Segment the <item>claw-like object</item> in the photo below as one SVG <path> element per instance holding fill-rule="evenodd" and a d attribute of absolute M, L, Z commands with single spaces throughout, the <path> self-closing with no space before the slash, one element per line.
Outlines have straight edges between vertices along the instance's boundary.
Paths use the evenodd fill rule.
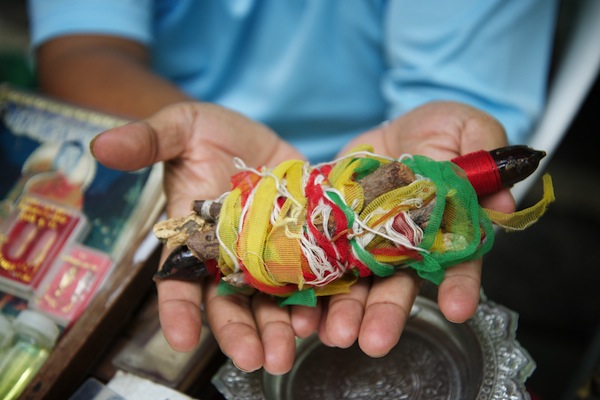
<path fill-rule="evenodd" d="M 197 281 L 205 277 L 210 275 L 210 274 L 204 263 L 203 263 L 191 252 L 187 246 L 181 245 L 171 252 L 161 269 L 155 274 L 154 280 L 169 279 L 188 281 Z"/>

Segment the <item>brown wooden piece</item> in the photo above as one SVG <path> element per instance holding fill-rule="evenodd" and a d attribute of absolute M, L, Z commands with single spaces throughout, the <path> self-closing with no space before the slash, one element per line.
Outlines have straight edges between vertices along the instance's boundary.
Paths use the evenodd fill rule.
<path fill-rule="evenodd" d="M 198 214 L 204 219 L 208 222 L 215 222 L 218 218 L 223 204 L 217 201 L 207 200 L 194 200 L 192 204 L 192 210 Z"/>
<path fill-rule="evenodd" d="M 419 208 L 412 209 L 407 212 L 409 216 L 421 229 L 425 229 L 429 220 L 430 216 L 434 209 L 436 204 L 436 200 L 437 199 L 433 198 Z"/>
<path fill-rule="evenodd" d="M 188 247 L 197 258 L 202 261 L 213 259 L 217 259 L 219 256 L 219 244 L 216 233 L 216 227 L 214 223 L 207 223 L 202 228 L 202 229 L 195 232 L 187 238 L 186 244 Z"/>
<path fill-rule="evenodd" d="M 400 162 L 394 161 L 394 162 L 383 164 L 376 170 L 372 173 L 357 181 L 358 184 L 363 188 L 364 202 L 365 206 L 381 195 L 393 190 L 407 185 L 415 181 L 416 177 L 410 168 Z"/>

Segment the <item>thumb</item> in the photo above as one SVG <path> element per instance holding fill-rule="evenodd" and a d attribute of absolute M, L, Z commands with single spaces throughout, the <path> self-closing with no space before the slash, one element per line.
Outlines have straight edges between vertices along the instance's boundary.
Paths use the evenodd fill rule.
<path fill-rule="evenodd" d="M 171 135 L 162 135 L 144 120 L 125 125 L 102 132 L 93 139 L 90 144 L 90 150 L 92 154 L 99 162 L 107 167 L 122 170 L 136 170 L 158 162 L 167 160 L 177 157 L 183 150 L 182 137 L 176 129 Z"/>
<path fill-rule="evenodd" d="M 167 107 L 145 120 L 135 122 L 105 131 L 96 136 L 90 144 L 90 150 L 95 158 L 104 165 L 110 168 L 129 170 L 139 169 L 158 162 L 174 159 L 181 155 L 185 149 L 185 144 L 189 137 L 187 136 L 193 123 L 195 104 L 190 102 Z"/>

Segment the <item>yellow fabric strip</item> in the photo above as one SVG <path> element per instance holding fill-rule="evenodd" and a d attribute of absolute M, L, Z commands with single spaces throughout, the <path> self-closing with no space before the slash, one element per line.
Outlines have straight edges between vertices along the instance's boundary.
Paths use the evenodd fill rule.
<path fill-rule="evenodd" d="M 289 194 L 275 219 L 271 230 L 268 235 L 264 250 L 264 263 L 271 277 L 279 283 L 293 283 L 301 290 L 304 283 L 304 279 L 302 271 L 302 250 L 300 246 L 300 240 L 306 219 L 306 198 L 303 193 L 303 162 L 291 164 L 285 174 L 286 186 Z"/>
<path fill-rule="evenodd" d="M 264 177 L 259 183 L 246 216 L 238 242 L 238 253 L 244 265 L 250 274 L 261 283 L 272 286 L 281 286 L 281 283 L 274 279 L 271 274 L 265 267 L 263 257 L 263 253 L 267 237 L 270 232 L 270 220 L 274 202 L 279 192 L 277 185 L 280 184 L 287 171 L 295 165 L 303 165 L 303 162 L 299 160 L 290 160 L 280 164 L 272 170 L 270 176 Z"/>
<path fill-rule="evenodd" d="M 513 213 L 504 213 L 493 210 L 483 209 L 492 222 L 508 231 L 518 231 L 526 229 L 537 221 L 546 211 L 550 203 L 556 200 L 555 199 L 552 181 L 549 174 L 545 174 L 543 177 L 543 198 L 531 207 L 517 211 Z"/>
<path fill-rule="evenodd" d="M 231 191 L 226 197 L 223 203 L 217 228 L 219 238 L 222 244 L 219 248 L 219 268 L 225 276 L 233 272 L 236 264 L 232 257 L 238 258 L 235 252 L 236 246 L 235 244 L 237 240 L 241 208 L 240 203 L 240 199 L 242 191 L 237 188 Z"/>

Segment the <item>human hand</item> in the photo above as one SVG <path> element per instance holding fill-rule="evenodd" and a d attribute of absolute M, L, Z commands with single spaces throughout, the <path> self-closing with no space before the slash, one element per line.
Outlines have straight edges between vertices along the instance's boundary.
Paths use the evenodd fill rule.
<path fill-rule="evenodd" d="M 239 156 L 249 167 L 274 166 L 287 159 L 302 159 L 301 155 L 269 129 L 238 114 L 215 105 L 199 103 L 182 103 L 164 109 L 150 118 L 107 131 L 98 136 L 91 145 L 94 156 L 106 166 L 119 169 L 133 170 L 165 160 L 165 190 L 168 197 L 167 213 L 170 218 L 189 214 L 191 201 L 197 199 L 213 199 L 230 189 L 230 178 L 236 171 L 232 159 Z M 160 322 L 165 337 L 174 350 L 189 351 L 198 344 L 201 326 L 201 303 L 205 304 L 208 321 L 221 349 L 243 370 L 254 370 L 264 366 L 269 372 L 282 373 L 290 369 L 293 361 L 296 334 L 305 335 L 315 328 L 318 318 L 316 310 L 309 311 L 313 316 L 309 326 L 299 327 L 298 333 L 293 330 L 288 308 L 281 308 L 265 295 L 248 296 L 238 295 L 218 296 L 214 282 L 194 283 L 165 280 L 157 283 Z"/>
<path fill-rule="evenodd" d="M 388 123 L 355 138 L 340 155 L 359 144 L 372 144 L 376 153 L 396 157 L 402 154 L 421 154 L 436 160 L 448 160 L 457 156 L 483 149 L 490 150 L 505 146 L 507 142 L 503 127 L 489 115 L 466 105 L 449 102 L 433 102 L 418 108 Z M 319 333 L 321 341 L 327 344 L 342 347 L 350 346 L 357 339 L 362 350 L 367 354 L 375 357 L 387 354 L 398 341 L 420 286 L 420 280 L 412 270 L 405 269 L 383 279 L 363 280 L 352 287 L 350 293 L 331 297 L 324 311 Z M 482 261 L 478 259 L 448 268 L 438 291 L 438 305 L 447 319 L 454 322 L 464 322 L 475 313 L 479 300 Z M 508 189 L 480 199 L 483 206 L 505 212 L 513 212 L 516 205 Z"/>

